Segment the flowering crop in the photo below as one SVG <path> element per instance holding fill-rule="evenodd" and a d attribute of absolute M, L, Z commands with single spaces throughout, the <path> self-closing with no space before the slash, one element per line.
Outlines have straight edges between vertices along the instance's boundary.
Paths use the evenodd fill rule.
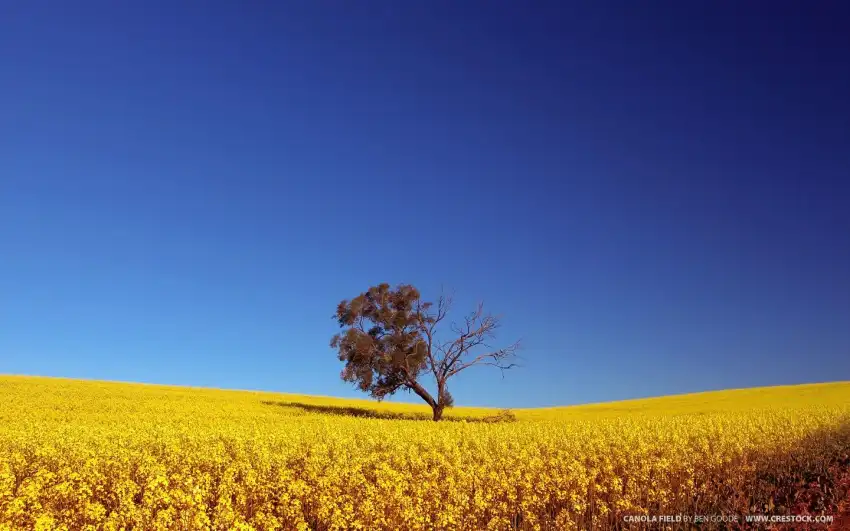
<path fill-rule="evenodd" d="M 516 410 L 517 422 L 489 423 L 474 421 L 495 412 L 484 409 L 454 408 L 447 416 L 466 421 L 433 422 L 333 415 L 334 408 L 368 408 L 379 413 L 413 414 L 426 411 L 420 406 L 274 394 L 22 377 L 0 377 L 0 530 L 315 529 L 607 529 L 622 524 L 624 515 L 830 512 L 846 493 L 836 486 L 850 463 L 850 383 L 827 384 L 701 394 L 569 408 Z"/>

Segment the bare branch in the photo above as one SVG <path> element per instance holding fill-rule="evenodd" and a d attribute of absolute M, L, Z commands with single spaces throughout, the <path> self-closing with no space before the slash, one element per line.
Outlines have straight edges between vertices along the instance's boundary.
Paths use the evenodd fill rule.
<path fill-rule="evenodd" d="M 420 330 L 425 337 L 427 348 L 427 356 L 431 370 L 437 380 L 440 380 L 439 369 L 438 371 L 439 362 L 435 355 L 435 350 L 440 351 L 439 346 L 435 345 L 436 327 L 445 319 L 452 304 L 452 297 L 442 293 L 438 299 L 435 311 L 431 312 L 430 307 L 426 308 L 420 301 L 417 301 L 416 308 L 418 323 Z"/>
<path fill-rule="evenodd" d="M 451 373 L 457 363 L 474 348 L 486 345 L 487 340 L 495 337 L 494 330 L 500 326 L 497 318 L 491 315 L 485 315 L 483 303 L 479 303 L 477 309 L 466 317 L 463 325 L 453 324 L 453 331 L 460 336 L 451 342 L 446 349 L 446 355 L 443 361 L 443 369 L 446 374 Z"/>
<path fill-rule="evenodd" d="M 486 365 L 498 368 L 502 371 L 510 369 L 519 366 L 511 361 L 520 347 L 520 342 L 517 341 L 510 346 L 478 355 L 473 358 L 469 361 L 457 364 L 449 371 L 448 376 L 452 376 L 474 365 Z"/>

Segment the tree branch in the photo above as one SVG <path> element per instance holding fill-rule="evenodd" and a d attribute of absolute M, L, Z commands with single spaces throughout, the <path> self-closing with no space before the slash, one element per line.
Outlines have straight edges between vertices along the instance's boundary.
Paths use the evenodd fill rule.
<path fill-rule="evenodd" d="M 495 331 L 500 325 L 499 319 L 491 314 L 485 314 L 483 303 L 479 303 L 475 311 L 467 316 L 462 326 L 453 323 L 452 330 L 460 337 L 443 345 L 444 356 L 442 362 L 442 369 L 444 380 L 474 365 L 489 365 L 497 367 L 503 371 L 517 366 L 509 361 L 519 348 L 519 341 L 507 347 L 493 350 L 487 341 L 495 337 Z M 467 361 L 463 359 L 478 347 L 490 348 L 489 352 L 480 354 Z"/>
<path fill-rule="evenodd" d="M 447 376 L 452 376 L 474 365 L 487 365 L 496 367 L 503 371 L 519 366 L 517 364 L 510 361 L 515 355 L 516 351 L 520 348 L 520 342 L 518 341 L 507 347 L 479 355 L 467 362 L 459 364 L 452 369 Z"/>
<path fill-rule="evenodd" d="M 439 383 L 440 380 L 439 363 L 434 354 L 435 344 L 434 344 L 437 325 L 445 319 L 452 304 L 452 297 L 442 293 L 438 299 L 436 312 L 432 314 L 428 312 L 428 308 L 419 302 L 417 302 L 417 314 L 419 326 L 426 339 L 427 347 L 427 355 L 431 371 Z"/>

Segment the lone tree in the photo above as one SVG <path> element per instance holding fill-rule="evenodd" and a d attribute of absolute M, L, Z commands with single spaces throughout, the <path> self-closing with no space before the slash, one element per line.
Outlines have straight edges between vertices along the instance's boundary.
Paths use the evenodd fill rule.
<path fill-rule="evenodd" d="M 359 389 L 370 394 L 379 401 L 401 389 L 414 392 L 432 408 L 434 422 L 441 419 L 445 408 L 453 406 L 453 399 L 447 388 L 448 380 L 469 367 L 484 365 L 496 367 L 503 371 L 516 366 L 512 361 L 519 346 L 518 342 L 503 348 L 494 348 L 490 344 L 500 323 L 499 318 L 484 312 L 483 303 L 465 317 L 463 323 L 450 323 L 451 338 L 443 338 L 437 334 L 438 325 L 444 321 L 452 304 L 452 298 L 441 294 L 436 303 L 422 301 L 419 290 L 410 285 L 400 285 L 393 289 L 386 282 L 368 289 L 353 299 L 340 302 L 334 316 L 343 330 L 332 338 L 330 347 L 338 349 L 338 358 L 346 364 L 340 375 L 346 381 L 355 383 Z M 433 375 L 436 385 L 436 395 L 430 394 L 422 384 L 423 376 Z"/>

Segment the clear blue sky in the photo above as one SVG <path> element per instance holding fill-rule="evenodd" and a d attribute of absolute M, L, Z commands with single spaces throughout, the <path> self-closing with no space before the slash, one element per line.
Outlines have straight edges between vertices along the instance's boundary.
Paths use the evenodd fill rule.
<path fill-rule="evenodd" d="M 498 370 L 467 371 L 452 387 L 458 404 L 516 406 L 567 404 L 723 388 L 850 379 L 850 9 L 845 2 L 471 2 L 413 1 L 160 2 L 2 2 L 0 10 L 0 372 L 359 396 L 339 379 L 340 363 L 329 346 L 336 304 L 378 282 L 411 282 L 433 296 L 442 284 L 458 291 L 458 311 L 480 298 L 505 319 L 504 340 L 524 337 L 523 368 L 499 376 Z"/>

